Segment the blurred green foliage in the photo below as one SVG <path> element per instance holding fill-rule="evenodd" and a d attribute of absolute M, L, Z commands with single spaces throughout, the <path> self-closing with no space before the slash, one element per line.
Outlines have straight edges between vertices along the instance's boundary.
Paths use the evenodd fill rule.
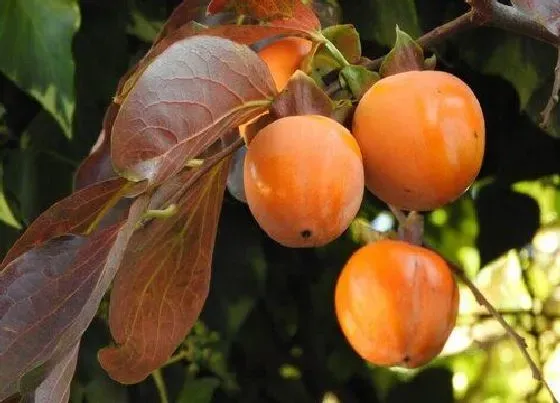
<path fill-rule="evenodd" d="M 170 402 L 182 403 L 233 402 L 452 402 L 492 402 L 551 401 L 532 379 L 528 365 L 499 325 L 462 289 L 461 316 L 444 354 L 420 371 L 394 371 L 367 365 L 352 351 L 340 333 L 333 311 L 333 285 L 344 262 L 361 242 L 349 231 L 329 246 L 312 250 L 289 250 L 268 239 L 254 221 L 246 207 L 226 193 L 214 255 L 210 295 L 199 322 L 162 373 Z M 478 96 L 485 114 L 488 140 L 484 165 L 478 181 L 459 201 L 426 215 L 426 242 L 463 267 L 496 306 L 509 312 L 506 319 L 527 338 L 531 353 L 543 367 L 556 392 L 560 394 L 560 350 L 556 347 L 560 333 L 560 113 L 555 113 L 552 127 L 546 132 L 537 126 L 553 82 L 554 48 L 495 28 L 480 28 L 455 36 L 436 48 L 437 69 L 449 71 L 464 79 Z M 104 113 L 120 77 L 145 51 L 178 0 L 72 1 L 3 0 L 0 9 L 0 255 L 4 254 L 22 231 L 41 211 L 71 192 L 73 172 L 98 137 Z M 394 42 L 395 24 L 414 38 L 467 10 L 462 1 L 432 0 L 341 0 L 342 22 L 355 24 L 361 36 L 364 55 L 374 58 L 384 54 Z M 96 352 L 110 340 L 102 310 L 83 338 L 71 402 L 159 402 L 159 393 L 151 377 L 138 385 L 123 386 L 111 381 L 97 363 Z M 368 193 L 359 216 L 372 221 L 387 208 Z"/>

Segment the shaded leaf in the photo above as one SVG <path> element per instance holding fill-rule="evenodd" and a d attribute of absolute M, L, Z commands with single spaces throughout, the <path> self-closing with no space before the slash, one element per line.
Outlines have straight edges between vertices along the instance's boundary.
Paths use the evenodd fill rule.
<path fill-rule="evenodd" d="M 350 24 L 345 24 L 343 25 L 337 25 L 325 28 L 322 32 L 325 37 L 330 40 L 343 55 L 348 62 L 352 64 L 355 64 L 359 62 L 362 54 L 361 47 L 360 37 L 358 32 L 354 26 Z"/>
<path fill-rule="evenodd" d="M 359 100 L 363 95 L 380 77 L 377 73 L 369 70 L 362 66 L 355 65 L 351 65 L 343 68 L 340 72 L 340 74 L 347 84 L 353 96 Z"/>
<path fill-rule="evenodd" d="M 147 205 L 148 198 L 140 196 L 132 206 L 126 223 L 121 222 L 93 233 L 89 238 L 71 235 L 54 238 L 14 259 L 0 272 L 0 400 L 18 391 L 20 380 L 26 378 L 25 387 L 30 388 L 30 374 L 36 382 L 47 375 L 47 369 L 57 364 L 63 355 L 78 342 L 97 311 L 100 301 L 112 281 L 137 222 Z"/>
<path fill-rule="evenodd" d="M 220 380 L 213 377 L 207 377 L 205 378 L 189 379 L 186 381 L 176 402 L 179 403 L 211 403 L 215 390 L 220 386 Z"/>
<path fill-rule="evenodd" d="M 315 114 L 330 117 L 333 110 L 333 106 L 331 100 L 328 96 L 322 89 L 318 87 L 314 80 L 308 76 L 301 70 L 297 70 L 287 83 L 285 88 L 280 95 L 276 97 L 271 107 L 271 113 L 277 118 L 293 115 L 306 115 Z"/>
<path fill-rule="evenodd" d="M 405 31 L 415 38 L 419 36 L 423 33 L 418 19 L 417 8 L 422 7 L 414 0 L 401 0 L 397 1 L 377 0 L 354 0 L 350 2 L 340 2 L 343 9 L 344 20 L 352 22 L 360 33 L 362 40 L 374 41 L 380 45 L 391 46 L 394 42 L 395 25 L 398 25 Z"/>
<path fill-rule="evenodd" d="M 121 174 L 132 180 L 139 181 L 146 179 L 152 184 L 160 183 L 179 172 L 188 160 L 196 157 L 226 132 L 262 112 L 267 106 L 268 100 L 275 95 L 274 83 L 266 65 L 253 51 L 246 47 L 222 38 L 198 35 L 175 43 L 168 48 L 147 67 L 122 104 L 114 122 L 111 140 L 111 156 L 115 169 Z"/>
<path fill-rule="evenodd" d="M 0 265 L 0 270 L 7 264 L 22 253 L 51 239 L 68 233 L 79 234 L 84 234 L 90 225 L 104 210 L 111 202 L 116 203 L 120 197 L 119 192 L 123 190 L 127 182 L 122 178 L 117 178 L 109 181 L 99 183 L 83 189 L 72 194 L 66 198 L 56 203 L 38 217 L 26 230 L 9 251 Z"/>
<path fill-rule="evenodd" d="M 20 87 L 40 102 L 43 107 L 52 114 L 63 129 L 66 136 L 71 137 L 72 116 L 74 111 L 74 66 L 71 46 L 73 37 L 80 24 L 80 15 L 77 0 L 54 0 L 50 1 L 34 0 L 5 0 L 0 3 L 0 47 L 2 54 L 0 61 L 0 70 Z"/>
<path fill-rule="evenodd" d="M 81 163 L 76 172 L 74 180 L 74 186 L 75 190 L 79 190 L 89 185 L 115 178 L 117 175 L 113 168 L 110 156 L 110 144 L 109 137 L 105 135 L 105 130 L 102 130 L 96 143 L 92 148 L 91 152 Z"/>
<path fill-rule="evenodd" d="M 475 200 L 475 206 L 479 225 L 479 229 L 476 241 L 476 245 L 480 253 L 481 267 L 499 257 L 510 249 L 523 247 L 530 243 L 540 226 L 541 220 L 540 207 L 536 200 L 527 194 L 514 191 L 506 186 L 495 184 L 483 186 Z"/>
<path fill-rule="evenodd" d="M 12 211 L 5 196 L 2 181 L 3 177 L 2 172 L 2 166 L 0 166 L 0 220 L 9 226 L 17 229 L 21 229 L 21 225 Z"/>
<path fill-rule="evenodd" d="M 234 7 L 238 15 L 247 15 L 259 19 L 269 19 L 282 17 L 287 18 L 294 18 L 294 12 L 297 3 L 301 3 L 301 0 L 211 0 L 208 6 L 208 11 L 210 14 L 214 14 L 225 11 L 230 8 Z"/>
<path fill-rule="evenodd" d="M 79 347 L 79 341 L 64 355 L 50 371 L 48 376 L 39 386 L 34 392 L 27 394 L 25 402 L 32 403 L 65 403 L 69 401 L 70 395 L 70 388 L 77 362 Z"/>
<path fill-rule="evenodd" d="M 396 29 L 396 38 L 394 46 L 384 59 L 380 67 L 379 72 L 382 77 L 386 77 L 392 75 L 402 72 L 414 70 L 424 70 L 425 66 L 424 61 L 424 54 L 422 48 L 406 33 L 397 26 Z"/>
<path fill-rule="evenodd" d="M 228 172 L 229 157 L 219 163 L 197 180 L 192 170 L 185 170 L 156 191 L 151 202 L 156 206 L 165 201 L 177 205 L 177 212 L 169 218 L 149 222 L 134 234 L 111 292 L 109 323 L 116 346 L 103 349 L 98 353 L 99 361 L 113 379 L 125 384 L 139 382 L 166 362 L 196 321 L 208 294 L 211 262 L 219 215 Z"/>
<path fill-rule="evenodd" d="M 560 2 L 552 0 L 512 0 L 512 5 L 545 27 L 554 34 L 560 36 Z"/>
<path fill-rule="evenodd" d="M 328 27 L 334 25 L 340 24 L 342 17 L 342 11 L 340 6 L 337 0 L 312 0 L 312 7 L 319 20 L 322 27 Z"/>

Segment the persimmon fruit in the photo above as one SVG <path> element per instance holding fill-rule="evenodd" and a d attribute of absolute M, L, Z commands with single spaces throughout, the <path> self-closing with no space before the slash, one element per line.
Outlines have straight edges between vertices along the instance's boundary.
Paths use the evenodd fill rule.
<path fill-rule="evenodd" d="M 401 240 L 385 239 L 364 245 L 350 257 L 340 274 L 335 287 L 335 313 L 342 332 L 352 348 L 364 359 L 378 366 L 416 368 L 429 362 L 441 352 L 455 324 L 459 302 L 459 291 L 455 280 L 445 260 L 431 250 Z"/>
<path fill-rule="evenodd" d="M 435 209 L 458 199 L 473 183 L 481 168 L 485 144 L 485 123 L 480 104 L 470 87 L 455 75 L 441 71 L 424 70 L 403 72 L 383 78 L 370 87 L 360 100 L 353 116 L 352 131 L 363 153 L 366 188 L 384 202 L 402 210 L 415 211 L 427 211 Z"/>
<path fill-rule="evenodd" d="M 286 247 L 316 247 L 325 245 L 337 238 L 347 229 L 359 210 L 364 193 L 364 175 L 361 153 L 358 145 L 349 130 L 331 118 L 317 115 L 301 115 L 280 118 L 261 129 L 249 143 L 244 165 L 244 180 L 245 194 L 248 206 L 257 223 L 273 239 Z"/>
<path fill-rule="evenodd" d="M 262 47 L 257 53 L 267 66 L 275 84 L 277 91 L 282 91 L 286 86 L 290 78 L 297 69 L 299 69 L 303 61 L 312 49 L 312 41 L 303 38 L 292 36 L 288 36 L 269 43 Z M 244 137 L 248 126 L 251 122 L 268 113 L 267 110 L 260 115 L 248 122 L 239 126 L 240 135 Z"/>
<path fill-rule="evenodd" d="M 303 38 L 292 36 L 288 36 L 275 41 L 267 45 L 257 52 L 260 57 L 266 64 L 272 76 L 278 91 L 282 91 L 285 87 L 290 78 L 297 69 L 299 69 L 303 61 L 312 49 L 312 41 Z"/>

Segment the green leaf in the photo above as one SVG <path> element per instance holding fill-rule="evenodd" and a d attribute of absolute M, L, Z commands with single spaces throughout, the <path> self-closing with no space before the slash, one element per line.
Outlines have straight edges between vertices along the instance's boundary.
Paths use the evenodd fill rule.
<path fill-rule="evenodd" d="M 179 403 L 208 403 L 212 401 L 213 395 L 220 383 L 219 379 L 211 377 L 206 378 L 192 379 L 188 379 L 185 383 L 181 392 L 176 402 Z"/>
<path fill-rule="evenodd" d="M 2 52 L 0 59 L 0 71 L 39 102 L 45 109 L 51 113 L 63 129 L 66 136 L 71 138 L 72 117 L 75 105 L 74 94 L 74 64 L 72 56 L 72 39 L 80 24 L 80 15 L 77 0 L 3 0 L 0 4 L 0 48 Z"/>
<path fill-rule="evenodd" d="M 344 56 L 348 62 L 355 64 L 358 63 L 361 57 L 361 45 L 359 33 L 353 25 L 349 24 L 345 24 L 343 25 L 337 25 L 325 28 L 322 32 L 324 36 L 332 42 Z"/>
<path fill-rule="evenodd" d="M 352 21 L 360 33 L 362 38 L 366 40 L 372 40 L 382 45 L 388 46 L 392 46 L 394 39 L 394 28 L 397 24 L 404 30 L 414 37 L 420 36 L 422 32 L 419 24 L 415 2 L 414 0 L 397 0 L 393 1 L 381 0 L 353 0 L 355 1 L 341 3 L 343 8 L 343 13 L 346 21 Z"/>
<path fill-rule="evenodd" d="M 416 70 L 423 70 L 425 65 L 423 50 L 407 33 L 399 29 L 398 24 L 396 27 L 396 38 L 395 43 L 392 49 L 384 59 L 380 67 L 379 71 L 382 77 L 389 76 L 401 72 Z"/>
<path fill-rule="evenodd" d="M 555 48 L 525 37 L 513 35 L 509 33 L 481 28 L 475 32 L 470 32 L 453 41 L 453 46 L 461 50 L 461 54 L 471 67 L 484 74 L 501 76 L 512 84 L 519 94 L 521 110 L 527 108 L 530 99 L 533 94 L 547 78 L 552 77 L 556 56 Z"/>
<path fill-rule="evenodd" d="M 3 186 L 2 181 L 2 168 L 0 165 L 0 221 L 4 222 L 9 226 L 17 229 L 21 229 L 22 227 L 18 220 L 17 220 L 8 203 L 4 194 Z"/>
<path fill-rule="evenodd" d="M 379 80 L 379 75 L 375 72 L 370 71 L 362 66 L 347 66 L 342 69 L 340 73 L 342 78 L 346 81 L 348 87 L 356 99 L 360 99 L 363 95 L 375 82 Z"/>

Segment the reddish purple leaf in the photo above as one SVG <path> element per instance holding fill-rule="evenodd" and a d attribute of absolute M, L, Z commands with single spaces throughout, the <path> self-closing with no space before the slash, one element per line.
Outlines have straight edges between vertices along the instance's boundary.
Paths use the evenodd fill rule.
<path fill-rule="evenodd" d="M 551 32 L 556 35 L 560 36 L 560 2 L 557 0 L 512 0 L 513 6 L 547 28 Z"/>
<path fill-rule="evenodd" d="M 18 239 L 9 251 L 0 265 L 0 271 L 9 262 L 26 251 L 51 239 L 68 233 L 77 234 L 84 234 L 92 222 L 101 215 L 106 207 L 111 204 L 115 204 L 121 197 L 120 192 L 125 188 L 127 181 L 122 178 L 116 178 L 104 182 L 98 183 L 80 190 L 53 205 L 39 216 L 26 230 L 22 236 Z"/>
<path fill-rule="evenodd" d="M 42 376 L 35 375 L 39 368 L 45 370 L 58 365 L 69 350 L 75 346 L 95 315 L 101 300 L 113 279 L 136 224 L 147 206 L 147 197 L 141 195 L 130 209 L 127 221 L 118 223 L 95 232 L 87 238 L 75 235 L 68 235 L 52 239 L 10 261 L 0 273 L 0 400 L 19 392 L 27 392 L 29 387 L 37 386 L 48 378 L 48 371 L 42 371 Z M 30 384 L 30 372 L 34 383 Z M 26 387 L 24 391 L 15 388 Z"/>
<path fill-rule="evenodd" d="M 87 157 L 82 162 L 78 168 L 74 180 L 74 189 L 79 190 L 95 183 L 104 181 L 118 177 L 112 166 L 110 155 L 110 140 L 108 135 L 107 137 L 104 130 L 102 130 L 96 143 Z"/>
<path fill-rule="evenodd" d="M 29 393 L 26 397 L 26 402 L 33 403 L 68 403 L 70 396 L 70 389 L 71 383 L 76 367 L 79 349 L 79 341 L 63 356 L 49 372 L 48 376 L 33 393 Z"/>
<path fill-rule="evenodd" d="M 188 160 L 196 157 L 232 128 L 257 115 L 268 107 L 267 102 L 276 95 L 274 83 L 266 64 L 252 51 L 247 47 L 222 38 L 198 35 L 174 43 L 152 61 L 145 69 L 121 105 L 112 129 L 111 146 L 111 155 L 114 167 L 122 175 L 134 181 L 148 180 L 152 185 L 161 183 L 179 172 Z"/>
<path fill-rule="evenodd" d="M 152 199 L 152 207 L 166 207 L 161 203 L 176 203 L 177 211 L 172 217 L 149 222 L 133 236 L 114 283 L 111 295 L 109 321 L 112 335 L 117 345 L 102 349 L 99 353 L 99 361 L 113 379 L 128 384 L 142 381 L 153 371 L 163 365 L 187 334 L 197 319 L 208 294 L 212 255 L 230 159 L 228 156 L 196 181 L 195 171 L 183 171 L 157 190 Z"/>
<path fill-rule="evenodd" d="M 333 103 L 327 94 L 319 87 L 313 79 L 300 70 L 297 70 L 286 84 L 286 87 L 278 97 L 274 101 L 271 107 L 271 113 L 277 118 L 293 115 L 309 115 L 313 114 L 331 117 L 333 110 Z"/>

